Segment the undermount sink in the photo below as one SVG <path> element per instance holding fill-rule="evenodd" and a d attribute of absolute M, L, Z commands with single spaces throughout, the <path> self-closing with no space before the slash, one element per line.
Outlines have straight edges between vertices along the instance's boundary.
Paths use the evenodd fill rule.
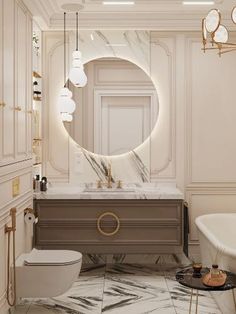
<path fill-rule="evenodd" d="M 134 194 L 135 190 L 136 189 L 130 188 L 96 188 L 90 187 L 92 188 L 86 188 L 85 187 L 84 192 L 97 193 L 129 193 L 133 192 Z"/>

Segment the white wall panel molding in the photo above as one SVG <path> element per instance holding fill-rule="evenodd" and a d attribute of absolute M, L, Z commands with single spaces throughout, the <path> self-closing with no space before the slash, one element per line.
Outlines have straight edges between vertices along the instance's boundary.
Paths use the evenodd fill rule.
<path fill-rule="evenodd" d="M 58 62 L 56 67 L 56 60 L 58 57 L 58 50 L 61 50 L 63 43 L 61 33 L 54 32 L 52 33 L 44 33 L 43 36 L 45 43 L 43 53 L 44 64 L 43 65 L 44 90 L 43 99 L 44 108 L 43 113 L 43 135 L 44 139 L 43 156 L 44 163 L 43 164 L 43 172 L 48 176 L 50 180 L 57 181 L 68 181 L 68 165 L 69 137 L 64 131 L 62 123 L 58 120 L 60 119 L 59 112 L 56 107 L 58 94 L 62 85 L 63 87 L 63 82 L 56 82 L 59 76 L 59 80 L 64 77 L 61 74 L 63 71 L 63 67 L 58 67 Z M 60 154 L 67 154 L 67 157 L 61 163 Z M 68 149 L 61 151 L 57 148 L 60 146 L 60 141 L 62 141 L 62 146 Z M 61 54 L 61 61 L 63 57 Z M 57 74 L 59 70 L 60 74 Z"/>
<path fill-rule="evenodd" d="M 150 129 L 152 129 L 155 124 L 156 120 L 155 118 L 158 116 L 158 101 L 156 91 L 152 89 L 148 90 L 146 89 L 142 90 L 137 86 L 133 86 L 133 88 L 128 90 L 123 89 L 120 85 L 120 89 L 110 89 L 108 90 L 97 88 L 94 91 L 94 151 L 97 153 L 102 152 L 102 146 L 109 147 L 109 144 L 105 141 L 105 137 L 109 143 L 109 134 L 107 137 L 102 134 L 102 125 L 104 128 L 104 123 L 110 123 L 102 118 L 104 118 L 102 111 L 104 111 L 102 97 L 123 97 L 127 96 L 132 98 L 133 97 L 146 97 L 150 99 L 150 105 L 147 112 L 142 114 L 142 124 L 144 135 L 143 142 L 148 139 L 147 133 L 150 134 Z M 146 105 L 144 101 L 143 105 L 137 104 L 137 108 L 145 110 Z M 108 112 L 113 107 L 110 104 Z M 132 103 L 131 107 L 136 108 Z M 126 102 L 124 106 L 128 107 Z M 121 103 L 120 108 L 124 105 Z M 116 104 L 116 108 L 120 107 Z M 110 134 L 110 131 L 107 132 Z M 107 154 L 110 155 L 110 153 Z"/>
<path fill-rule="evenodd" d="M 6 205 L 0 213 L 0 229 L 4 227 L 6 223 L 10 222 L 9 210 L 12 208 L 16 207 L 17 209 L 17 217 L 21 215 L 24 211 L 25 208 L 29 207 L 29 203 L 32 209 L 33 204 L 32 203 L 32 195 L 30 195 L 29 193 L 21 197 Z"/>
<path fill-rule="evenodd" d="M 198 216 L 206 214 L 217 213 L 236 213 L 235 202 L 236 204 L 236 189 L 229 190 L 227 189 L 209 189 L 203 190 L 186 190 L 186 199 L 188 203 L 189 207 L 190 229 L 190 244 L 198 244 L 198 240 L 197 229 L 195 225 L 195 220 Z"/>
<path fill-rule="evenodd" d="M 30 251 L 32 247 L 32 228 L 27 227 L 24 221 L 24 209 L 32 206 L 32 194 L 22 200 L 18 200 L 17 204 L 12 203 L 7 209 L 5 213 L 0 215 L 0 240 L 1 238 L 0 245 L 1 249 L 0 260 L 0 270 L 1 276 L 0 287 L 0 295 L 1 293 L 0 302 L 0 314 L 7 314 L 9 307 L 6 300 L 6 265 L 7 243 L 7 237 L 4 230 L 5 228 L 5 224 L 11 224 L 11 219 L 9 214 L 12 207 L 16 207 L 17 211 L 16 218 L 16 257 L 18 257 L 21 253 Z"/>
<path fill-rule="evenodd" d="M 6 291 L 4 291 L 4 292 L 0 297 L 0 312 L 4 314 L 7 313 L 8 308 L 6 298 Z"/>
<path fill-rule="evenodd" d="M 224 191 L 222 190 L 231 191 L 236 191 L 236 183 L 234 182 L 230 183 L 229 181 L 228 183 L 220 182 L 209 183 L 203 182 L 199 182 L 197 183 L 193 183 L 189 184 L 185 187 L 187 191 L 195 190 L 204 191 L 208 190 L 213 191 Z"/>
<path fill-rule="evenodd" d="M 236 184 L 236 173 L 233 161 L 236 155 L 234 144 L 234 122 L 232 118 L 236 113 L 233 95 L 230 91 L 233 90 L 232 80 L 234 79 L 234 74 L 232 68 L 235 62 L 232 53 L 220 59 L 216 53 L 208 53 L 204 54 L 202 51 L 201 37 L 196 33 L 186 35 L 185 53 L 186 57 L 186 146 L 186 163 L 185 167 L 186 179 L 186 185 L 197 184 L 204 184 L 208 185 L 221 184 Z"/>
<path fill-rule="evenodd" d="M 175 59 L 176 49 L 175 36 L 168 34 L 162 34 L 153 32 L 151 35 L 151 45 L 160 49 L 161 49 L 165 56 L 165 71 L 160 64 L 154 69 L 152 66 L 153 64 L 151 59 L 151 76 L 155 82 L 157 88 L 160 104 L 160 113 L 158 119 L 162 120 L 160 124 L 166 124 L 166 126 L 161 128 L 164 130 L 164 135 L 158 128 L 159 120 L 157 123 L 157 130 L 153 132 L 151 136 L 152 140 L 151 147 L 151 180 L 160 179 L 173 179 L 176 175 L 175 144 L 175 71 L 175 66 L 176 68 Z M 163 150 L 161 143 L 157 144 L 157 140 L 160 135 L 165 138 L 165 156 L 161 163 L 162 164 L 155 168 L 154 160 L 159 157 L 154 154 L 158 154 L 158 151 Z M 151 58 L 159 58 L 158 54 L 151 53 Z M 164 73 L 166 73 L 166 77 L 164 79 Z M 163 62 L 163 58 L 159 63 Z"/>
<path fill-rule="evenodd" d="M 32 160 L 30 159 L 28 160 L 16 163 L 2 167 L 0 167 L 0 177 L 7 175 L 14 174 L 17 172 L 15 171 L 26 169 L 30 167 L 32 167 Z"/>
<path fill-rule="evenodd" d="M 136 86 L 138 85 L 153 88 L 153 85 L 148 76 L 143 73 L 143 81 L 141 78 L 142 73 L 139 68 L 134 68 L 134 66 L 128 62 L 122 61 L 115 65 L 111 65 L 111 62 L 104 61 L 100 61 L 99 63 L 94 65 L 94 69 L 93 69 L 95 76 L 95 80 L 94 85 L 99 86 L 112 86 L 113 90 L 115 86 L 125 88 L 129 88 L 132 86 Z M 123 73 L 122 80 L 117 78 L 114 74 L 118 70 Z"/>

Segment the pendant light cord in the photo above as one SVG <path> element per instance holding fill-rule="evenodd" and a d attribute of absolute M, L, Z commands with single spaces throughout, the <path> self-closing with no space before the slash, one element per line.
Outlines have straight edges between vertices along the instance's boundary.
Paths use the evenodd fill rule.
<path fill-rule="evenodd" d="M 79 37 L 78 35 L 79 31 L 78 27 L 79 29 L 78 24 L 78 12 L 76 12 L 76 51 L 78 51 L 78 47 Z"/>
<path fill-rule="evenodd" d="M 64 86 L 66 86 L 66 12 L 64 12 Z"/>

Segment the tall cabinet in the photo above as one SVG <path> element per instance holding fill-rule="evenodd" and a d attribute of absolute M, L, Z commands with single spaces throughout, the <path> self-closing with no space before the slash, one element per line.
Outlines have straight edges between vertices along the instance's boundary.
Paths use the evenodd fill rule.
<path fill-rule="evenodd" d="M 8 165 L 12 163 L 30 159 L 32 154 L 32 78 L 32 52 L 31 54 L 32 46 L 31 42 L 32 34 L 32 19 L 21 1 L 11 0 L 0 0 L 1 8 L 0 12 L 1 16 L 1 38 L 0 42 L 1 48 L 1 58 L 0 71 L 1 75 L 0 94 L 0 117 L 1 121 L 0 136 L 0 166 Z"/>
<path fill-rule="evenodd" d="M 24 221 L 24 209 L 32 206 L 32 18 L 30 13 L 22 0 L 0 0 L 0 279 L 0 314 L 8 313 L 8 305 L 6 301 L 7 247 L 7 237 L 5 233 L 5 224 L 11 224 L 9 214 L 11 208 L 16 208 L 17 212 L 16 235 L 16 256 L 30 249 L 31 245 L 32 232 L 26 225 Z"/>

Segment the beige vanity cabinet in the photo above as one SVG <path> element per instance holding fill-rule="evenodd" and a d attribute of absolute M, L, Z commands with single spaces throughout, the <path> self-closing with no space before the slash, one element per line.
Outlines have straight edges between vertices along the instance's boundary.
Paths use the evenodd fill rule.
<path fill-rule="evenodd" d="M 31 128 L 32 112 L 32 81 L 30 81 L 32 68 L 31 64 L 32 56 L 31 40 L 32 36 L 32 19 L 25 7 L 21 1 L 7 0 L 0 0 L 0 73 L 1 77 L 0 92 L 0 119 L 1 123 L 0 134 L 0 166 L 6 165 L 20 161 L 26 160 L 31 158 L 32 142 Z"/>
<path fill-rule="evenodd" d="M 45 200 L 34 200 L 34 208 L 39 221 L 35 226 L 35 246 L 40 249 L 72 249 L 80 251 L 84 253 L 153 253 L 157 252 L 170 253 L 176 253 L 182 251 L 183 241 L 183 200 L 119 200 L 84 200 L 80 199 L 70 200 L 43 199 Z"/>

